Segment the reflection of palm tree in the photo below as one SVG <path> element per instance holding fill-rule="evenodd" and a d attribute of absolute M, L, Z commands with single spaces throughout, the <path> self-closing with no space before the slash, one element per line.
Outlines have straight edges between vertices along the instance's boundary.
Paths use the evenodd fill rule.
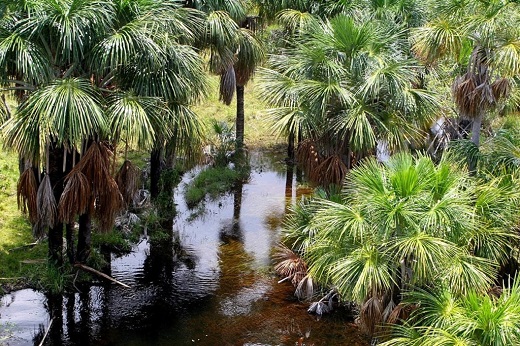
<path fill-rule="evenodd" d="M 226 243 L 230 240 L 236 240 L 242 242 L 243 240 L 243 236 L 242 231 L 240 225 L 240 217 L 242 205 L 243 187 L 244 183 L 242 181 L 238 181 L 233 188 L 233 216 L 231 224 L 225 226 L 221 229 L 220 236 L 221 241 Z"/>

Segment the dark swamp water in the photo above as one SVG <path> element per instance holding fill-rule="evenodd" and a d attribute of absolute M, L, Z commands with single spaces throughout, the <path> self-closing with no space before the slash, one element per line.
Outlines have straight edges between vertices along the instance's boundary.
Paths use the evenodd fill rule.
<path fill-rule="evenodd" d="M 33 290 L 16 291 L 3 297 L 0 306 L 0 345 L 39 345 L 43 335 L 48 330 L 45 345 L 240 345 L 244 346 L 295 345 L 368 345 L 354 326 L 346 320 L 346 313 L 339 309 L 320 319 L 306 312 L 308 304 L 297 300 L 293 295 L 294 289 L 290 283 L 278 283 L 279 278 L 272 273 L 271 252 L 280 237 L 280 225 L 288 205 L 295 202 L 298 192 L 292 175 L 287 175 L 285 165 L 254 152 L 251 156 L 253 168 L 250 181 L 235 191 L 215 201 L 206 201 L 204 208 L 189 210 L 185 204 L 181 187 L 194 175 L 187 172 L 174 196 L 178 214 L 173 224 L 173 235 L 180 243 L 167 251 L 149 243 L 144 236 L 130 254 L 120 257 L 112 256 L 110 269 L 112 277 L 132 287 L 128 289 L 114 284 L 103 284 L 78 288 L 82 291 L 52 298 Z"/>

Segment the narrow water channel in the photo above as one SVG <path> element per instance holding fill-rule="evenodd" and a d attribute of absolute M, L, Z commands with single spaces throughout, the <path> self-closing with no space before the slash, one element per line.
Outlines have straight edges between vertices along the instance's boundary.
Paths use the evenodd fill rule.
<path fill-rule="evenodd" d="M 271 252 L 280 238 L 280 225 L 288 205 L 294 203 L 297 194 L 295 181 L 290 177 L 287 191 L 285 165 L 257 153 L 251 154 L 253 168 L 250 181 L 229 194 L 217 200 L 207 200 L 202 207 L 189 209 L 184 202 L 183 187 L 194 175 L 196 171 L 187 173 L 173 196 L 179 213 L 173 223 L 173 233 L 179 244 L 170 251 L 159 249 L 144 236 L 129 255 L 111 258 L 111 276 L 129 285 L 130 289 L 111 284 L 79 288 L 81 292 L 51 298 L 33 290 L 16 291 L 3 297 L 0 306 L 0 345 L 38 345 L 44 332 L 49 328 L 46 345 L 239 345 L 243 346 L 280 345 L 368 345 L 364 339 L 346 318 L 346 314 L 340 310 L 319 319 L 306 311 L 309 304 L 296 300 L 290 283 L 278 283 L 279 279 L 272 273 Z"/>

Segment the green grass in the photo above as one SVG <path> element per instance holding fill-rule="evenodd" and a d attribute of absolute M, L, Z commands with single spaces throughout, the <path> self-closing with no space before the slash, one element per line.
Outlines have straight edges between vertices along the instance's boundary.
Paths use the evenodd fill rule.
<path fill-rule="evenodd" d="M 188 206 L 193 207 L 203 200 L 207 194 L 208 195 L 213 198 L 215 198 L 224 193 L 231 190 L 234 185 L 237 181 L 245 180 L 247 178 L 244 173 L 239 170 L 235 170 L 228 167 L 210 167 L 201 171 L 187 187 L 185 194 L 185 199 Z"/>
<path fill-rule="evenodd" d="M 16 187 L 19 174 L 18 167 L 18 160 L 16 154 L 3 150 L 0 159 L 0 271 L 0 293 L 13 287 L 23 285 L 32 280 L 35 276 L 45 265 L 47 250 L 47 243 L 42 243 L 35 246 L 27 247 L 23 246 L 34 242 L 31 225 L 18 209 L 16 194 Z"/>
<path fill-rule="evenodd" d="M 244 137 L 245 145 L 251 148 L 256 147 L 270 147 L 285 140 L 276 137 L 269 128 L 269 124 L 265 120 L 264 110 L 268 107 L 256 95 L 256 89 L 255 80 L 253 79 L 245 86 L 245 132 Z M 199 105 L 192 108 L 209 125 L 213 118 L 218 121 L 224 121 L 234 125 L 236 117 L 236 96 L 233 100 L 232 103 L 228 106 L 219 101 L 219 80 L 217 76 L 211 76 L 211 87 L 209 97 Z"/>

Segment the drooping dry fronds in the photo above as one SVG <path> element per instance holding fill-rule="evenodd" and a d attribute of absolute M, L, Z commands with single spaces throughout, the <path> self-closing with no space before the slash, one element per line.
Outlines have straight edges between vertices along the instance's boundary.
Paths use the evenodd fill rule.
<path fill-rule="evenodd" d="M 223 102 L 227 105 L 230 105 L 232 101 L 236 87 L 236 78 L 235 71 L 232 64 L 228 68 L 221 73 L 220 79 L 219 100 Z"/>
<path fill-rule="evenodd" d="M 386 323 L 389 324 L 396 324 L 400 322 L 400 321 L 404 321 L 408 320 L 412 312 L 417 309 L 417 305 L 416 304 L 412 304 L 401 302 L 395 306 L 387 317 L 386 319 Z"/>
<path fill-rule="evenodd" d="M 99 227 L 101 231 L 109 231 L 114 225 L 117 214 L 121 211 L 123 204 L 123 199 L 117 184 L 113 178 L 109 177 L 104 185 L 107 189 L 98 191 L 95 208 L 95 216 L 98 222 Z"/>
<path fill-rule="evenodd" d="M 73 169 L 66 177 L 65 180 L 66 184 L 58 205 L 59 217 L 62 222 L 67 223 L 73 222 L 76 216 L 84 214 L 89 210 L 89 206 L 93 203 L 91 194 L 90 183 L 86 176 L 82 172 L 77 169 Z"/>
<path fill-rule="evenodd" d="M 341 185 L 346 174 L 348 170 L 347 167 L 339 155 L 331 155 L 321 162 L 319 166 L 316 168 L 315 177 L 315 181 L 319 182 L 322 186 L 327 186 L 331 184 Z"/>
<path fill-rule="evenodd" d="M 93 142 L 88 149 L 85 154 L 76 167 L 79 170 L 86 176 L 91 185 L 91 190 L 92 198 L 96 200 L 93 205 L 94 209 L 88 212 L 94 214 L 102 231 L 107 231 L 113 226 L 116 216 L 123 206 L 123 199 L 116 182 L 110 173 L 112 168 L 110 166 L 113 153 L 104 143 Z"/>
<path fill-rule="evenodd" d="M 382 324 L 382 319 L 384 310 L 382 302 L 380 297 L 376 296 L 373 296 L 366 299 L 362 305 L 360 311 L 358 321 L 360 325 L 360 329 L 369 336 L 373 336 Z"/>
<path fill-rule="evenodd" d="M 307 276 L 307 265 L 300 256 L 284 245 L 280 244 L 276 249 L 273 257 L 277 263 L 274 268 L 277 273 L 285 279 L 281 280 L 291 280 L 292 283 L 296 288 L 302 280 Z"/>
<path fill-rule="evenodd" d="M 37 199 L 38 186 L 34 172 L 32 168 L 27 168 L 20 176 L 17 186 L 17 200 L 18 206 L 24 214 L 28 214 L 31 224 L 35 224 L 38 220 Z"/>
<path fill-rule="evenodd" d="M 305 275 L 299 282 L 296 288 L 295 295 L 300 299 L 305 299 L 309 300 L 313 297 L 314 293 L 315 285 L 313 278 L 309 275 Z M 317 314 L 321 315 L 321 312 Z"/>
<path fill-rule="evenodd" d="M 55 223 L 56 223 L 57 211 L 56 201 L 51 184 L 50 178 L 48 174 L 46 174 L 39 186 L 37 194 L 37 206 L 39 227 L 33 228 L 40 231 L 48 227 L 54 227 Z M 35 234 L 36 237 L 41 237 L 43 234 Z"/>
<path fill-rule="evenodd" d="M 510 93 L 511 89 L 511 85 L 508 79 L 506 78 L 499 78 L 491 84 L 491 87 L 493 95 L 496 100 L 499 100 L 508 97 Z"/>
<path fill-rule="evenodd" d="M 313 181 L 316 174 L 316 168 L 321 164 L 322 158 L 318 151 L 317 145 L 314 141 L 310 140 L 304 140 L 298 144 L 296 155 L 298 163 L 304 168 L 306 172 Z"/>
<path fill-rule="evenodd" d="M 115 177 L 119 190 L 123 198 L 124 203 L 128 206 L 133 202 L 135 195 L 139 189 L 140 171 L 139 167 L 135 166 L 131 161 L 126 160 L 123 164 L 118 172 Z"/>

